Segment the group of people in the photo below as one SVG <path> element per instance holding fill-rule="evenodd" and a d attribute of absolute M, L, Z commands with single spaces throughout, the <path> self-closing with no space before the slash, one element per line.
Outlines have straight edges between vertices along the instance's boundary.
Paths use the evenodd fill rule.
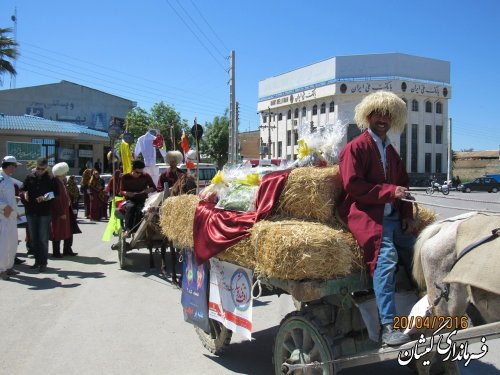
<path fill-rule="evenodd" d="M 84 202 L 85 218 L 95 221 L 98 221 L 102 219 L 107 219 L 107 210 L 108 194 L 106 191 L 105 181 L 100 175 L 100 170 L 93 168 L 86 168 L 82 174 L 81 187 L 81 192 L 83 195 Z"/>
<path fill-rule="evenodd" d="M 347 144 L 340 154 L 339 163 L 343 194 L 338 206 L 339 214 L 364 251 L 364 259 L 373 279 L 373 287 L 382 330 L 381 341 L 387 345 L 400 345 L 409 341 L 409 336 L 393 327 L 396 314 L 395 297 L 395 275 L 399 265 L 410 271 L 415 237 L 415 224 L 411 203 L 405 201 L 409 187 L 409 178 L 403 162 L 387 135 L 390 130 L 403 131 L 408 111 L 405 102 L 393 93 L 379 91 L 365 97 L 355 108 L 355 121 L 363 131 L 359 136 Z M 46 267 L 49 234 L 54 241 L 54 254 L 59 254 L 60 241 L 64 239 L 63 254 L 71 253 L 71 215 L 69 193 L 62 180 L 69 169 L 60 163 L 53 167 L 54 178 L 48 174 L 46 159 L 38 159 L 36 171 L 27 177 L 20 191 L 25 193 L 28 230 L 35 255 L 35 263 L 31 268 L 39 268 L 42 273 Z M 166 159 L 170 166 L 160 177 L 156 186 L 149 174 L 144 172 L 145 164 L 140 160 L 132 161 L 132 172 L 122 175 L 118 172 L 112 177 L 108 189 L 125 198 L 124 236 L 128 237 L 134 229 L 148 193 L 171 187 L 183 172 L 176 167 L 182 159 L 182 153 L 175 151 L 167 153 Z M 0 271 L 3 278 L 11 275 L 17 241 L 14 188 L 8 178 L 17 166 L 15 158 L 8 156 L 2 163 L 3 172 L 0 178 L 0 210 L 2 219 L 0 229 Z M 85 216 L 98 220 L 105 215 L 104 184 L 97 169 L 86 169 L 81 184 L 88 189 Z"/>
<path fill-rule="evenodd" d="M 76 220 L 76 214 L 72 207 L 72 202 L 65 178 L 70 169 L 67 163 L 58 163 L 49 170 L 47 158 L 37 158 L 36 166 L 23 182 L 16 195 L 16 185 L 11 177 L 19 164 L 14 156 L 5 156 L 2 161 L 2 171 L 0 175 L 0 206 L 3 210 L 0 216 L 0 241 L 5 241 L 0 247 L 0 274 L 2 279 L 7 280 L 18 273 L 13 269 L 18 242 L 17 219 L 18 221 L 17 204 L 18 200 L 22 201 L 25 207 L 27 226 L 26 240 L 28 252 L 34 256 L 35 262 L 30 268 L 45 272 L 47 268 L 49 245 L 49 239 L 53 244 L 53 257 L 58 258 L 78 255 L 72 251 L 73 234 L 81 233 Z M 63 241 L 63 248 L 61 253 L 61 241 Z"/>

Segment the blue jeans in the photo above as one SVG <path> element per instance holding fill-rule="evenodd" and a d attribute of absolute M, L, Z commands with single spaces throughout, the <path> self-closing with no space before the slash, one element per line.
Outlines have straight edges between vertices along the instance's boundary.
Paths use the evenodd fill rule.
<path fill-rule="evenodd" d="M 32 251 L 34 252 L 35 259 L 35 263 L 39 265 L 47 265 L 48 252 L 49 232 L 49 227 L 51 220 L 51 215 L 45 216 L 27 215 L 28 227 Z"/>
<path fill-rule="evenodd" d="M 382 324 L 392 324 L 396 314 L 395 299 L 395 274 L 398 261 L 398 254 L 408 271 L 411 269 L 411 264 L 414 246 L 416 239 L 415 235 L 405 234 L 402 230 L 398 212 L 392 214 L 384 217 L 382 241 L 373 278 L 374 289 L 380 320 Z"/>

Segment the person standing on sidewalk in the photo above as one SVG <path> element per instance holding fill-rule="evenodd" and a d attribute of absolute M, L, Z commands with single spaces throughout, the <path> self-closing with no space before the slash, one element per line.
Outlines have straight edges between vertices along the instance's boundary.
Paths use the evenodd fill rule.
<path fill-rule="evenodd" d="M 59 194 L 58 186 L 54 178 L 50 176 L 48 169 L 48 160 L 42 157 L 37 159 L 35 172 L 28 175 L 24 181 L 21 191 L 25 191 L 26 207 L 26 213 L 31 243 L 35 258 L 35 263 L 29 268 L 37 269 L 41 272 L 45 272 L 47 267 L 49 234 L 49 229 L 51 218 L 50 208 L 52 199 Z"/>
<path fill-rule="evenodd" d="M 15 192 L 15 184 L 11 177 L 19 164 L 14 156 L 5 156 L 2 161 L 0 176 L 0 278 L 4 280 L 8 280 L 10 276 L 19 273 L 13 269 L 18 243 L 17 220 L 17 204 Z"/>
<path fill-rule="evenodd" d="M 74 218 L 70 200 L 64 184 L 64 179 L 69 170 L 68 163 L 62 162 L 53 166 L 52 170 L 58 187 L 59 193 L 52 202 L 51 209 L 50 239 L 52 240 L 53 248 L 53 258 L 62 258 L 63 255 L 68 256 L 74 256 L 78 254 L 72 251 L 73 237 L 73 222 Z M 61 254 L 60 247 L 61 240 L 64 240 L 63 249 L 63 254 Z"/>

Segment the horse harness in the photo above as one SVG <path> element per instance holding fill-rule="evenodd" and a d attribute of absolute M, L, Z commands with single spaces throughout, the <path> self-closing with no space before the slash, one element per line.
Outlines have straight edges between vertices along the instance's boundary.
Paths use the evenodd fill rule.
<path fill-rule="evenodd" d="M 449 271 L 450 272 L 457 263 L 467 254 L 474 249 L 481 245 L 485 243 L 493 240 L 500 236 L 500 228 L 496 228 L 491 231 L 491 234 L 477 240 L 470 244 L 462 250 L 457 258 L 452 265 Z M 440 295 L 433 301 L 432 307 L 437 306 L 443 297 L 448 303 L 449 297 L 449 288 L 450 284 L 446 283 L 442 286 L 435 283 L 436 288 L 441 291 Z"/>

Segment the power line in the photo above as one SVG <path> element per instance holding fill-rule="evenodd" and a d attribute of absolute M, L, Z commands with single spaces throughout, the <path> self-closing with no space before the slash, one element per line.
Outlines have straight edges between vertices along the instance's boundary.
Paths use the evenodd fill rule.
<path fill-rule="evenodd" d="M 199 10 L 195 3 L 191 0 L 190 1 L 191 3 L 196 10 L 200 16 L 210 29 L 215 36 L 221 43 L 225 50 L 229 51 L 229 50 L 221 39 L 217 34 L 215 31 L 208 22 L 203 15 Z"/>
<path fill-rule="evenodd" d="M 202 42 L 198 36 L 184 19 L 170 3 L 169 0 L 166 0 L 167 3 L 185 25 L 188 29 L 195 37 L 200 43 L 202 46 L 210 55 L 219 66 L 226 72 L 227 72 L 227 70 L 217 59 L 206 45 Z"/>
<path fill-rule="evenodd" d="M 212 42 L 208 37 L 198 25 L 197 21 L 196 23 L 195 21 L 185 9 L 179 1 L 180 0 L 176 0 L 178 5 L 184 12 L 189 18 L 198 30 L 207 40 L 221 56 L 223 59 L 227 59 L 227 56 L 222 53 Z"/>

